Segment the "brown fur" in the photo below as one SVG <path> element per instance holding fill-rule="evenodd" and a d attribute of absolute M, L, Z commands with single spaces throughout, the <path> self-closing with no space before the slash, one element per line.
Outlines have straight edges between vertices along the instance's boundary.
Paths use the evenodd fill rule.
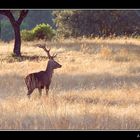
<path fill-rule="evenodd" d="M 51 82 L 53 71 L 53 70 L 61 67 L 61 65 L 52 59 L 50 59 L 47 66 L 46 71 L 42 71 L 34 73 L 32 73 L 26 76 L 25 81 L 28 91 L 27 95 L 30 97 L 30 96 L 34 90 L 34 89 L 38 88 L 40 95 L 41 97 L 42 92 L 42 88 L 43 90 L 45 86 L 46 90 L 46 94 L 48 94 L 49 87 Z"/>

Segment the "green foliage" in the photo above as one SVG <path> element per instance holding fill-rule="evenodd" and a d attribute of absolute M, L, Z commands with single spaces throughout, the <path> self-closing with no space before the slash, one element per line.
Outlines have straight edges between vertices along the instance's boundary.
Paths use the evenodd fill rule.
<path fill-rule="evenodd" d="M 51 13 L 52 13 L 52 10 L 29 10 L 29 12 L 27 16 L 23 22 L 23 23 L 27 23 L 28 24 L 28 28 L 25 29 L 30 29 L 34 28 L 37 24 L 43 23 L 48 24 L 52 26 L 54 29 L 54 24 L 52 19 L 53 17 Z"/>
<path fill-rule="evenodd" d="M 55 35 L 55 31 L 49 24 L 41 23 L 43 24 L 36 25 L 36 27 L 31 30 L 22 30 L 21 33 L 21 38 L 26 41 L 31 41 L 37 39 L 42 39 L 51 40 Z"/>
<path fill-rule="evenodd" d="M 47 24 L 47 23 L 53 27 L 54 29 L 54 24 L 52 20 L 53 17 L 51 13 L 52 13 L 52 10 L 29 10 L 29 12 L 26 17 L 23 21 L 20 27 L 21 30 L 26 29 L 26 30 L 30 30 L 36 26 L 38 24 L 43 23 Z M 14 34 L 13 29 L 9 20 L 4 16 L 3 17 L 0 13 L 0 24 L 1 22 L 0 29 L 1 27 L 0 35 L 0 39 L 4 40 L 5 41 L 9 41 L 13 39 L 14 39 Z M 17 19 L 19 16 L 19 10 L 12 10 L 13 16 Z M 32 34 L 28 33 L 29 36 Z"/>
<path fill-rule="evenodd" d="M 30 30 L 22 30 L 21 32 L 21 36 L 22 40 L 27 41 L 33 41 L 35 37 L 32 31 Z"/>
<path fill-rule="evenodd" d="M 60 11 L 53 11 L 53 13 L 52 13 L 54 17 L 54 20 L 53 20 L 56 26 L 57 30 L 57 37 L 61 36 L 66 37 L 68 37 L 72 35 L 72 29 L 74 28 L 72 28 L 70 23 L 71 19 L 72 15 L 73 17 L 74 11 L 75 10 L 66 10 L 62 11 L 58 10 Z"/>
<path fill-rule="evenodd" d="M 36 39 L 44 39 L 51 40 L 52 38 L 55 34 L 55 32 L 49 24 L 47 24 L 43 23 L 38 25 L 32 30 L 34 35 Z"/>
<path fill-rule="evenodd" d="M 13 39 L 14 37 L 14 33 L 13 28 L 10 22 L 8 21 L 10 20 L 1 20 L 1 34 L 0 32 L 1 36 L 1 39 L 5 41 L 9 41 Z M 29 26 L 25 23 L 22 23 L 21 28 L 22 29 L 24 29 L 28 27 Z"/>
<path fill-rule="evenodd" d="M 7 20 L 1 20 L 1 39 L 5 41 L 9 41 L 9 40 L 13 39 L 14 35 L 14 34 L 11 23 Z"/>
<path fill-rule="evenodd" d="M 104 36 L 117 35 L 115 36 L 125 35 L 140 34 L 140 18 L 137 13 L 133 10 L 134 11 L 128 10 L 130 11 L 122 10 L 83 10 L 85 11 L 79 10 L 60 10 L 58 11 L 54 11 L 53 14 L 55 18 L 54 19 L 57 29 L 57 34 L 64 37 L 68 37 L 73 36 L 73 37 L 86 36 Z"/>
<path fill-rule="evenodd" d="M 29 26 L 27 23 L 23 22 L 22 23 L 20 29 L 20 30 L 27 29 Z"/>

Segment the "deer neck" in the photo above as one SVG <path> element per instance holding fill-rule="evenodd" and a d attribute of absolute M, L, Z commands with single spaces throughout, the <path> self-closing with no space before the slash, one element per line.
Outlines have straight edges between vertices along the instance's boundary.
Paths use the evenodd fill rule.
<path fill-rule="evenodd" d="M 51 68 L 49 64 L 48 64 L 46 69 L 46 73 L 47 77 L 51 80 L 54 70 Z"/>

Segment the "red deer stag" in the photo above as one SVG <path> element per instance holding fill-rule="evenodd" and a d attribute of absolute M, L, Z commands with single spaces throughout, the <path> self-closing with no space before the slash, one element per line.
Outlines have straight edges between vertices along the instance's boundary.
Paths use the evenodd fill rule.
<path fill-rule="evenodd" d="M 61 65 L 53 59 L 56 57 L 56 54 L 51 56 L 50 53 L 50 49 L 48 49 L 47 50 L 46 45 L 39 45 L 38 47 L 42 48 L 47 54 L 49 59 L 46 70 L 45 71 L 35 72 L 37 73 L 32 73 L 26 76 L 25 81 L 28 91 L 27 95 L 30 99 L 30 96 L 34 90 L 34 89 L 38 88 L 38 90 L 40 94 L 41 97 L 42 93 L 42 88 L 43 90 L 45 86 L 46 90 L 46 95 L 48 95 L 49 87 L 50 86 L 53 73 L 54 69 L 60 68 L 63 66 Z"/>

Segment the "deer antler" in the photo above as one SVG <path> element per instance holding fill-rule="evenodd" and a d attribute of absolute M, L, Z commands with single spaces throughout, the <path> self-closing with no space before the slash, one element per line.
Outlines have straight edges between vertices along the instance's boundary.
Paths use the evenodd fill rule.
<path fill-rule="evenodd" d="M 42 44 L 36 44 L 38 47 L 43 49 L 47 54 L 49 59 L 51 59 L 55 58 L 57 54 L 53 54 L 51 57 L 50 52 L 51 48 L 47 49 L 46 46 L 46 44 L 40 45 Z"/>

